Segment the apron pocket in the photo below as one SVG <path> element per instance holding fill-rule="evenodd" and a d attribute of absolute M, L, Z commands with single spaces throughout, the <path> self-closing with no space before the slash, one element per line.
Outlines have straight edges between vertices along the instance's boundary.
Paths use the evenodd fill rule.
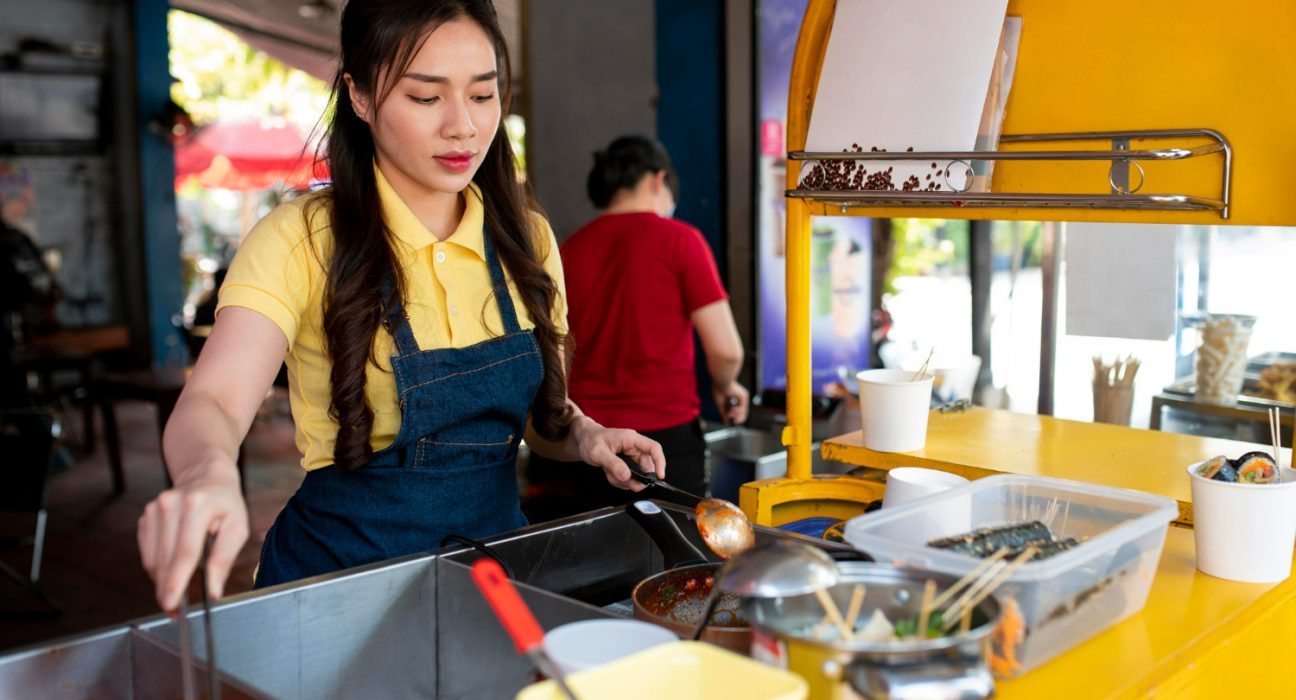
<path fill-rule="evenodd" d="M 415 449 L 414 468 L 425 469 L 434 469 L 448 473 L 473 471 L 486 467 L 493 467 L 504 461 L 514 458 L 516 454 L 515 435 L 505 434 L 496 439 L 471 440 L 441 435 L 419 439 Z"/>

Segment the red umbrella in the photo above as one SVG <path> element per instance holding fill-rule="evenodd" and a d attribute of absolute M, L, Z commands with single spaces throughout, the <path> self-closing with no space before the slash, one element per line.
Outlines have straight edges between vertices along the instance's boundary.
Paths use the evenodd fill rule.
<path fill-rule="evenodd" d="M 305 188 L 313 181 L 328 178 L 324 164 L 315 162 L 314 153 L 295 126 L 278 117 L 212 123 L 198 130 L 194 136 L 176 146 L 176 186 L 195 176 L 203 187 L 242 190 L 264 189 L 279 183 L 292 187 Z"/>

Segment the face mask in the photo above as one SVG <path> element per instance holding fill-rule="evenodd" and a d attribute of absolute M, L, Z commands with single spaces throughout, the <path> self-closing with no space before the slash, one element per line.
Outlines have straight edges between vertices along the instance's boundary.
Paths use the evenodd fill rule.
<path fill-rule="evenodd" d="M 673 195 L 669 189 L 662 188 L 665 190 L 658 194 L 658 198 L 659 202 L 665 201 L 666 206 L 659 209 L 659 213 L 665 218 L 672 218 L 676 210 L 677 204 Z"/>

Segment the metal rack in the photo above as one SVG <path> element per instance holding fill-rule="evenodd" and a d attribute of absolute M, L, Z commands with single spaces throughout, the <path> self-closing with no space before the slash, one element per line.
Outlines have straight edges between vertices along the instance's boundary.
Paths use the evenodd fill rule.
<path fill-rule="evenodd" d="M 1171 129 L 1016 135 L 1003 135 L 1000 144 L 1015 144 L 1086 141 L 1110 141 L 1111 149 L 1018 151 L 836 152 L 793 151 L 788 153 L 789 161 L 933 161 L 946 164 L 940 170 L 951 189 L 947 191 L 922 191 L 827 189 L 788 189 L 785 196 L 843 208 L 864 207 L 1063 208 L 1116 209 L 1132 210 L 1219 211 L 1221 219 L 1228 219 L 1233 159 L 1230 143 L 1220 132 L 1210 129 Z M 1108 173 L 1109 194 L 1027 193 L 975 192 L 949 185 L 951 169 L 960 163 L 967 168 L 966 185 L 972 187 L 972 162 L 1000 160 L 1059 161 L 1110 161 Z M 1146 175 L 1139 161 L 1177 161 L 1214 154 L 1221 154 L 1220 194 L 1216 197 L 1174 193 L 1138 194 L 1146 183 Z M 1131 141 L 1146 139 L 1195 139 L 1206 138 L 1208 143 L 1156 149 L 1131 149 Z M 1130 185 L 1131 164 L 1139 173 L 1137 186 Z"/>

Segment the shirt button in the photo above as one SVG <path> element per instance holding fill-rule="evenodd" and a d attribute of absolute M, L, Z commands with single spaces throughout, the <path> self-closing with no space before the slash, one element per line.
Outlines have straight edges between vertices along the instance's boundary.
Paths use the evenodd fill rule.
<path fill-rule="evenodd" d="M 444 262 L 446 258 L 445 252 L 437 252 L 435 255 L 436 262 Z"/>
<path fill-rule="evenodd" d="M 451 306 L 449 310 L 452 316 L 457 315 L 457 306 Z"/>

